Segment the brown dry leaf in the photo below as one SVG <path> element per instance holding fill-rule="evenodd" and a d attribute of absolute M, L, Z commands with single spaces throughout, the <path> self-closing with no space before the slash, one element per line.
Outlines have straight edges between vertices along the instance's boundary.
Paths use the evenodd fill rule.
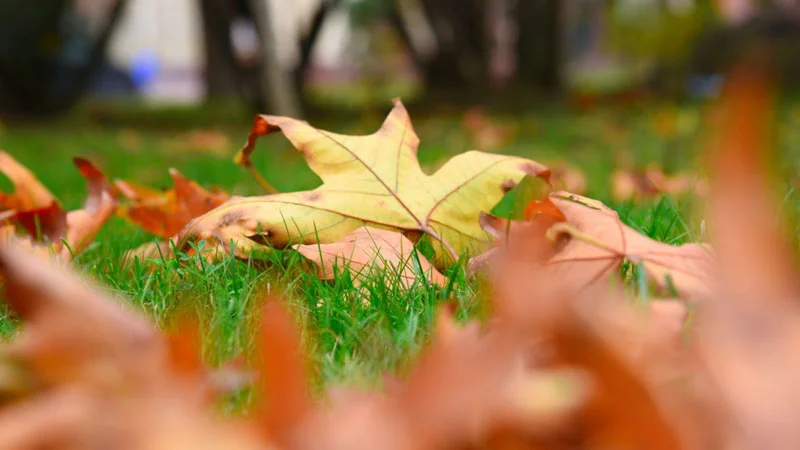
<path fill-rule="evenodd" d="M 231 141 L 227 136 L 218 130 L 208 129 L 193 130 L 186 134 L 180 141 L 184 141 L 186 146 L 200 152 L 223 156 L 231 149 Z"/>
<path fill-rule="evenodd" d="M 31 211 L 49 208 L 54 204 L 60 203 L 47 188 L 37 179 L 35 175 L 4 151 L 0 151 L 0 171 L 7 176 L 14 186 L 15 190 L 13 194 L 0 193 L 0 205 L 4 210 L 27 211 Z"/>
<path fill-rule="evenodd" d="M 786 238 L 790 233 L 778 219 L 777 199 L 769 179 L 776 155 L 770 133 L 774 117 L 771 87 L 764 74 L 740 70 L 726 87 L 726 92 L 716 110 L 713 161 L 714 175 L 709 224 L 710 235 L 722 256 L 720 261 L 726 276 L 725 282 L 738 296 L 754 299 L 758 298 L 783 299 L 793 304 L 800 290 L 794 258 Z"/>
<path fill-rule="evenodd" d="M 164 140 L 160 143 L 164 151 L 171 154 L 204 154 L 222 157 L 228 155 L 232 148 L 232 143 L 228 136 L 219 130 L 213 129 L 195 129 Z"/>
<path fill-rule="evenodd" d="M 60 203 L 32 172 L 18 162 L 8 153 L 0 150 L 0 170 L 7 176 L 14 186 L 15 190 L 13 194 L 0 193 L 0 205 L 5 210 L 17 212 L 13 217 L 13 221 L 21 226 L 32 236 L 45 237 L 51 241 L 57 241 L 64 235 L 65 222 L 64 211 Z"/>
<path fill-rule="evenodd" d="M 800 319 L 797 309 L 799 294 L 796 262 L 785 232 L 776 221 L 776 201 L 770 188 L 768 165 L 775 154 L 769 137 L 775 106 L 772 100 L 772 89 L 767 75 L 755 65 L 735 71 L 729 78 L 716 111 L 716 146 L 710 224 L 711 235 L 718 252 L 723 279 L 720 295 L 697 313 L 702 326 L 698 328 L 697 347 L 706 369 L 728 408 L 725 418 L 729 426 L 728 445 L 740 448 L 794 448 L 800 446 L 800 435 L 794 418 L 800 415 L 800 404 L 787 400 L 800 395 Z"/>
<path fill-rule="evenodd" d="M 526 220 L 516 221 L 509 221 L 483 212 L 480 219 L 481 227 L 496 239 L 492 248 L 486 252 L 471 259 L 469 263 L 470 273 L 475 273 L 500 258 L 499 254 L 503 254 L 504 262 L 514 261 L 517 257 L 538 266 L 545 264 L 559 251 L 559 243 L 546 238 L 546 233 L 554 224 L 568 220 L 548 197 L 541 201 L 533 201 L 526 207 L 525 214 Z M 495 270 L 505 270 L 498 266 Z"/>
<path fill-rule="evenodd" d="M 144 243 L 138 247 L 125 253 L 125 261 L 133 261 L 137 259 L 140 261 L 168 259 L 174 255 L 174 240 L 169 239 Z"/>
<path fill-rule="evenodd" d="M 484 109 L 475 107 L 468 110 L 462 115 L 462 127 L 472 141 L 476 148 L 488 150 L 506 146 L 515 136 L 517 132 L 516 126 L 509 124 L 502 124 L 491 118 Z"/>
<path fill-rule="evenodd" d="M 608 343 L 584 326 L 564 324 L 555 331 L 554 347 L 561 363 L 572 367 L 583 368 L 591 377 L 594 389 L 585 411 L 584 424 L 588 435 L 586 439 L 588 448 L 649 448 L 672 449 L 681 448 L 680 439 L 661 408 L 651 387 L 644 382 L 642 375 L 616 352 Z"/>
<path fill-rule="evenodd" d="M 551 183 L 554 189 L 566 191 L 581 195 L 585 194 L 587 187 L 587 181 L 584 172 L 576 167 L 564 162 L 559 162 L 554 164 L 548 164 L 551 170 Z"/>
<path fill-rule="evenodd" d="M 187 179 L 175 169 L 170 169 L 169 173 L 173 182 L 173 190 L 160 191 L 120 180 L 115 180 L 115 186 L 118 192 L 132 204 L 119 208 L 119 214 L 142 228 L 146 231 L 163 238 L 170 238 L 176 235 L 193 219 L 211 210 L 220 205 L 230 198 L 228 194 L 217 189 L 209 191 L 200 186 L 195 182 Z"/>
<path fill-rule="evenodd" d="M 116 199 L 112 196 L 110 185 L 105 175 L 87 159 L 81 158 L 74 158 L 74 162 L 87 181 L 88 194 L 83 209 L 71 211 L 66 215 L 66 234 L 64 238 L 66 246 L 65 251 L 69 253 L 70 257 L 81 253 L 93 240 L 102 227 L 115 211 L 117 206 Z M 66 253 L 62 256 L 66 258 Z"/>
<path fill-rule="evenodd" d="M 0 227 L 0 246 L 14 244 L 39 257 L 43 260 L 58 259 L 58 254 L 53 246 L 44 245 L 40 242 L 34 241 L 32 237 L 28 235 L 18 235 L 16 226 L 8 224 Z"/>
<path fill-rule="evenodd" d="M 81 252 L 89 245 L 116 208 L 116 202 L 110 192 L 110 186 L 104 174 L 88 160 L 83 158 L 74 158 L 74 163 L 86 180 L 88 193 L 83 209 L 76 210 L 65 213 L 59 204 L 29 171 L 14 161 L 9 155 L 2 153 L 0 157 L 7 169 L 12 166 L 14 175 L 8 175 L 18 184 L 12 201 L 21 207 L 25 205 L 35 205 L 44 200 L 50 202 L 47 207 L 22 210 L 17 210 L 5 220 L 7 224 L 4 232 L 7 239 L 16 235 L 16 223 L 27 232 L 28 236 L 15 238 L 20 245 L 33 249 L 39 247 L 36 252 L 41 255 L 48 253 L 64 261 L 68 261 Z M 34 240 L 40 236 L 50 241 L 44 243 Z"/>
<path fill-rule="evenodd" d="M 612 334 L 620 328 L 607 330 L 609 324 L 603 323 L 596 330 L 597 317 L 616 317 L 604 301 L 610 293 L 601 285 L 582 292 L 578 299 L 574 290 L 551 289 L 551 284 L 558 288 L 562 280 L 553 279 L 546 271 L 537 272 L 524 259 L 508 259 L 504 268 L 493 275 L 498 329 L 515 327 L 539 345 L 532 362 L 546 370 L 573 370 L 580 374 L 587 388 L 586 397 L 580 408 L 562 428 L 562 434 L 550 434 L 541 448 L 662 448 L 666 449 L 683 448 L 684 435 L 675 429 L 674 418 L 665 412 L 656 384 L 645 376 L 649 374 L 643 366 L 642 354 L 657 356 L 661 348 L 654 345 L 661 340 L 647 338 L 655 328 L 634 326 L 643 323 L 641 314 L 631 314 L 626 303 L 611 303 L 628 314 L 623 316 L 630 333 Z M 673 334 L 668 334 L 670 344 L 678 347 L 680 342 Z M 618 345 L 621 341 L 627 341 L 627 345 Z M 615 339 L 609 340 L 606 331 Z"/>
<path fill-rule="evenodd" d="M 551 237 L 561 234 L 569 235 L 571 239 L 558 254 L 547 262 L 553 276 L 567 277 L 578 285 L 587 285 L 618 270 L 624 260 L 642 264 L 648 278 L 665 290 L 671 283 L 681 296 L 708 297 L 714 288 L 716 266 L 711 247 L 705 244 L 688 244 L 673 246 L 653 240 L 623 224 L 615 212 L 598 201 L 564 192 L 555 192 L 549 197 L 568 220 L 564 223 L 557 224 L 548 231 Z"/>
<path fill-rule="evenodd" d="M 259 332 L 260 340 L 258 365 L 260 377 L 259 387 L 262 400 L 260 421 L 267 435 L 281 444 L 286 445 L 296 438 L 292 433 L 302 424 L 312 407 L 310 401 L 308 372 L 305 359 L 302 353 L 299 336 L 284 305 L 274 299 L 266 303 Z"/>
<path fill-rule="evenodd" d="M 721 448 L 722 437 L 719 405 L 713 389 L 706 386 L 707 380 L 683 336 L 686 313 L 684 303 L 674 300 L 654 302 L 648 305 L 635 305 L 619 293 L 610 296 L 607 292 L 595 291 L 572 302 L 574 312 L 585 336 L 573 342 L 571 354 L 584 356 L 587 361 L 607 360 L 593 374 L 601 394 L 587 412 L 591 421 L 595 421 L 597 437 L 612 440 L 605 445 L 596 445 L 591 448 L 624 447 L 617 439 L 641 439 L 638 444 L 630 440 L 627 448 Z M 615 375 L 601 372 L 608 369 L 624 371 Z M 605 425 L 616 417 L 618 421 L 613 427 Z"/>
<path fill-rule="evenodd" d="M 553 192 L 547 201 L 532 203 L 532 209 L 536 214 L 536 219 L 506 225 L 509 237 L 502 237 L 510 243 L 507 247 L 519 258 L 533 262 L 542 267 L 551 284 L 558 280 L 576 289 L 581 289 L 618 272 L 624 260 L 642 264 L 648 277 L 664 290 L 673 286 L 681 296 L 694 297 L 705 297 L 711 294 L 715 272 L 715 263 L 711 247 L 704 244 L 689 244 L 674 246 L 655 241 L 624 225 L 615 212 L 598 201 L 565 192 Z M 470 264 L 474 271 L 486 265 L 492 255 L 482 255 L 473 259 Z M 484 227 L 494 230 L 502 229 L 502 225 L 483 222 Z"/>
<path fill-rule="evenodd" d="M 533 445 L 540 441 L 549 442 L 554 434 L 560 437 L 570 435 L 566 426 L 580 414 L 579 410 L 586 400 L 589 388 L 580 375 L 570 370 L 530 370 L 522 364 L 523 350 L 527 347 L 524 337 L 513 333 L 516 328 L 499 326 L 489 333 L 483 335 L 475 323 L 464 327 L 457 325 L 445 308 L 440 308 L 435 335 L 405 380 L 394 382 L 384 395 L 348 391 L 340 392 L 333 398 L 330 407 L 313 412 L 298 433 L 301 448 L 361 449 L 384 448 L 396 449 L 441 448 L 497 448 L 497 442 L 512 442 L 525 448 L 550 448 Z"/>
<path fill-rule="evenodd" d="M 5 279 L 6 300 L 27 326 L 5 347 L 1 358 L 3 365 L 16 367 L 29 381 L 15 401 L 0 400 L 0 447 L 24 449 L 43 448 L 103 448 L 124 443 L 125 448 L 140 449 L 169 448 L 219 448 L 250 449 L 263 448 L 268 443 L 233 423 L 220 422 L 208 412 L 205 386 L 198 377 L 188 376 L 193 369 L 181 369 L 182 356 L 145 320 L 117 303 L 112 302 L 77 278 L 56 267 L 46 264 L 13 245 L 0 247 L 0 271 Z"/>
<path fill-rule="evenodd" d="M 320 279 L 330 280 L 335 278 L 335 267 L 341 268 L 349 267 L 355 275 L 357 284 L 370 275 L 372 270 L 384 270 L 398 275 L 401 285 L 408 289 L 418 281 L 440 285 L 446 285 L 446 278 L 434 268 L 430 262 L 423 256 L 414 257 L 415 252 L 414 245 L 411 241 L 398 232 L 373 228 L 362 227 L 349 234 L 336 243 L 325 244 L 298 245 L 293 248 L 318 266 Z"/>
<path fill-rule="evenodd" d="M 696 174 L 688 173 L 679 173 L 667 176 L 659 166 L 649 166 L 644 171 L 618 169 L 611 174 L 612 192 L 612 198 L 619 202 L 632 199 L 642 199 L 651 198 L 660 194 L 664 194 L 678 197 L 690 194 L 695 197 L 708 198 L 709 186 L 705 179 Z"/>
<path fill-rule="evenodd" d="M 311 169 L 323 180 L 323 184 L 315 190 L 235 199 L 192 221 L 181 234 L 179 249 L 194 241 L 205 240 L 215 245 L 233 243 L 240 257 L 271 247 L 282 248 L 292 244 L 332 243 L 365 224 L 431 237 L 435 253 L 434 264 L 441 269 L 456 260 L 464 251 L 481 251 L 492 241 L 477 223 L 480 212 L 491 209 L 507 191 L 527 175 L 547 178 L 550 172 L 539 163 L 523 158 L 472 151 L 455 156 L 432 176 L 422 173 L 417 157 L 419 139 L 413 129 L 409 115 L 399 99 L 379 131 L 367 136 L 350 136 L 332 133 L 312 127 L 306 122 L 286 117 L 258 116 L 246 145 L 237 157 L 238 163 L 253 169 L 249 158 L 259 137 L 281 131 L 304 156 Z"/>

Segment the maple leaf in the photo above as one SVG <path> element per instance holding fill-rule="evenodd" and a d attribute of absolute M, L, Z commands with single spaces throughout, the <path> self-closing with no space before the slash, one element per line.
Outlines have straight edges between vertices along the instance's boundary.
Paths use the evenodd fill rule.
<path fill-rule="evenodd" d="M 409 289 L 418 280 L 443 286 L 446 282 L 446 278 L 434 268 L 423 255 L 418 254 L 418 259 L 414 257 L 414 244 L 400 233 L 386 230 L 362 227 L 349 234 L 334 244 L 319 244 L 299 245 L 292 247 L 319 266 L 319 278 L 330 280 L 335 278 L 335 267 L 349 267 L 355 275 L 357 284 L 370 274 L 370 270 L 377 269 L 388 270 L 392 273 L 397 273 L 402 286 Z"/>
<path fill-rule="evenodd" d="M 565 280 L 565 284 L 578 288 L 583 288 L 618 271 L 624 260 L 641 263 L 648 277 L 664 289 L 673 286 L 682 296 L 709 296 L 713 287 L 715 264 L 711 247 L 704 244 L 689 244 L 674 246 L 659 242 L 645 236 L 622 223 L 617 213 L 598 201 L 566 192 L 554 192 L 543 202 L 533 202 L 530 206 L 536 206 L 527 213 L 529 220 L 508 224 L 500 219 L 500 224 L 484 219 L 482 224 L 500 237 L 499 241 L 507 240 L 513 253 L 544 267 L 548 278 Z M 471 267 L 476 270 L 486 265 L 493 258 L 491 254 L 472 258 Z M 566 242 L 558 237 L 567 237 Z M 507 234 L 515 237 L 503 238 Z"/>
<path fill-rule="evenodd" d="M 110 186 L 104 174 L 87 159 L 77 157 L 72 160 L 87 182 L 88 194 L 83 209 L 65 212 L 58 201 L 36 178 L 33 174 L 6 153 L 0 151 L 0 169 L 14 182 L 15 190 L 13 195 L 0 194 L 1 202 L 4 206 L 18 208 L 9 211 L 4 219 L 5 225 L 2 233 L 6 240 L 17 240 L 20 245 L 36 251 L 40 255 L 49 254 L 64 261 L 70 260 L 88 246 L 116 208 L 116 202 L 110 192 Z M 16 237 L 16 225 L 21 226 L 29 235 L 24 237 Z M 44 237 L 48 242 L 37 242 Z"/>
<path fill-rule="evenodd" d="M 322 179 L 323 184 L 314 190 L 232 200 L 191 222 L 181 234 L 181 246 L 192 240 L 206 239 L 218 244 L 234 243 L 238 255 L 243 256 L 266 245 L 282 248 L 290 244 L 333 243 L 364 224 L 406 232 L 427 234 L 434 239 L 435 265 L 442 268 L 465 251 L 480 250 L 490 243 L 489 236 L 479 228 L 478 217 L 481 211 L 491 209 L 511 187 L 526 175 L 548 177 L 548 169 L 535 161 L 522 158 L 471 151 L 454 157 L 433 175 L 423 173 L 417 159 L 418 138 L 412 127 L 408 113 L 398 99 L 379 132 L 366 136 L 347 136 L 317 129 L 305 122 L 286 117 L 258 116 L 245 146 L 236 159 L 241 164 L 252 168 L 249 157 L 259 136 L 281 131 L 304 156 L 311 169 Z"/>
<path fill-rule="evenodd" d="M 190 220 L 207 212 L 220 205 L 229 198 L 228 194 L 217 189 L 210 191 L 206 190 L 195 182 L 188 179 L 175 169 L 170 169 L 169 173 L 173 183 L 173 189 L 161 191 L 121 180 L 115 180 L 115 187 L 121 195 L 132 203 L 119 208 L 119 215 L 136 224 L 148 232 L 163 238 L 170 238 L 176 235 Z"/>
<path fill-rule="evenodd" d="M 642 264 L 648 277 L 665 289 L 670 282 L 681 294 L 695 296 L 708 296 L 712 289 L 715 265 L 711 247 L 707 245 L 694 243 L 675 246 L 662 243 L 645 236 L 622 223 L 615 212 L 598 201 L 563 192 L 552 193 L 550 198 L 567 219 L 567 224 L 557 224 L 548 231 L 552 234 L 565 233 L 572 238 L 560 252 L 547 262 L 561 274 L 568 273 L 589 283 L 612 271 L 616 271 L 624 260 Z"/>

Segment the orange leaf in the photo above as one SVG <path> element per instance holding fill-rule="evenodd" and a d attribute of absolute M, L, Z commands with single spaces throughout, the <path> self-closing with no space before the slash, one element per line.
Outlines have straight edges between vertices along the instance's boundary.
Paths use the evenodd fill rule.
<path fill-rule="evenodd" d="M 260 339 L 258 368 L 260 369 L 260 383 L 263 406 L 262 422 L 270 436 L 281 442 L 286 442 L 294 428 L 298 426 L 310 409 L 306 364 L 301 352 L 299 337 L 284 306 L 276 301 L 268 301 L 265 306 L 260 331 Z"/>
<path fill-rule="evenodd" d="M 649 278 L 663 288 L 668 285 L 667 277 L 682 296 L 709 296 L 712 286 L 715 266 L 710 245 L 692 244 L 673 246 L 655 241 L 622 224 L 616 213 L 598 201 L 565 192 L 554 192 L 544 202 L 531 202 L 526 211 L 527 221 L 514 222 L 504 226 L 508 231 L 498 229 L 498 225 L 482 222 L 487 231 L 494 230 L 496 236 L 504 236 L 506 247 L 517 257 L 543 267 L 548 284 L 552 285 L 559 281 L 572 288 L 581 289 L 618 272 L 623 261 L 641 262 Z M 485 265 L 492 256 L 482 255 L 471 260 L 471 268 L 477 269 Z"/>
<path fill-rule="evenodd" d="M 17 183 L 17 193 L 11 197 L 29 198 L 22 194 L 29 191 L 39 192 L 39 197 L 46 198 L 50 202 L 47 207 L 30 209 L 20 209 L 8 218 L 26 230 L 31 239 L 18 241 L 26 247 L 41 246 L 47 250 L 42 250 L 40 254 L 47 252 L 65 261 L 80 253 L 89 245 L 116 208 L 116 202 L 110 192 L 110 186 L 104 174 L 88 160 L 83 158 L 74 158 L 74 163 L 87 181 L 88 193 L 84 208 L 66 213 L 57 201 L 41 194 L 43 188 L 31 173 L 17 163 L 7 154 L 0 152 L 0 159 L 7 167 L 13 167 L 13 173 Z M 33 241 L 45 237 L 48 242 L 41 244 Z M 19 205 L 34 203 L 20 200 Z"/>
<path fill-rule="evenodd" d="M 19 211 L 30 211 L 48 208 L 59 202 L 48 189 L 37 179 L 35 175 L 4 151 L 0 151 L 0 169 L 11 181 L 15 188 L 14 193 L 10 195 L 4 193 L 0 194 L 0 205 L 5 209 L 9 209 Z"/>
<path fill-rule="evenodd" d="M 552 276 L 566 277 L 577 285 L 585 286 L 616 272 L 624 260 L 642 264 L 649 278 L 662 287 L 667 287 L 667 277 L 681 295 L 702 297 L 710 295 L 715 275 L 715 263 L 710 246 L 702 244 L 689 244 L 674 246 L 655 241 L 624 225 L 616 213 L 598 201 L 563 192 L 555 192 L 550 198 L 567 219 L 566 226 L 559 224 L 549 230 L 550 237 L 564 233 L 572 237 L 563 249 L 547 263 L 552 270 Z"/>
<path fill-rule="evenodd" d="M 218 190 L 209 191 L 203 188 L 193 181 L 187 179 L 175 169 L 169 170 L 173 183 L 173 189 L 162 192 L 120 180 L 115 180 L 115 185 L 119 193 L 132 203 L 120 209 L 120 215 L 138 225 L 148 232 L 160 237 L 167 238 L 175 236 L 193 219 L 211 210 L 225 202 L 229 198 L 228 194 Z"/>

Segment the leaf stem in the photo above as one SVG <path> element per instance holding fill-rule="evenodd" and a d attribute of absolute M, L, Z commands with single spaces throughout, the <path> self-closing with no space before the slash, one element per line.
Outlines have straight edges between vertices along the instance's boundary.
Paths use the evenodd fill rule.
<path fill-rule="evenodd" d="M 244 165 L 249 172 L 255 179 L 258 184 L 269 194 L 276 194 L 280 192 L 266 180 L 255 168 L 252 164 L 248 162 Z"/>

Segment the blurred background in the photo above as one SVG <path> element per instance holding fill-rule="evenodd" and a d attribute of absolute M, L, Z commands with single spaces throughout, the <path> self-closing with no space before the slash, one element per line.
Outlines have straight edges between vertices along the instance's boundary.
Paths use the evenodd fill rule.
<path fill-rule="evenodd" d="M 693 98 L 713 96 L 721 80 L 720 74 L 742 46 L 762 42 L 768 50 L 779 53 L 785 81 L 800 81 L 800 30 L 797 26 L 798 2 L 793 0 L 162 0 L 3 0 L 0 4 L 0 112 L 7 116 L 40 116 L 64 113 L 81 101 L 126 100 L 144 103 L 195 106 L 211 101 L 237 102 L 245 110 L 298 116 L 318 108 L 385 106 L 390 97 L 401 96 L 407 101 L 486 103 L 528 107 L 557 97 L 583 105 L 612 98 L 629 100 L 647 94 Z"/>
<path fill-rule="evenodd" d="M 91 157 L 113 177 L 130 178 L 153 186 L 169 183 L 166 167 L 177 167 L 204 184 L 217 184 L 240 195 L 260 192 L 230 160 L 257 112 L 302 117 L 323 128 L 354 134 L 374 132 L 396 96 L 404 99 L 422 141 L 421 164 L 432 171 L 449 155 L 473 148 L 528 156 L 545 162 L 564 161 L 585 170 L 591 194 L 607 201 L 611 192 L 607 178 L 615 167 L 643 174 L 653 163 L 666 173 L 689 168 L 699 144 L 703 101 L 716 97 L 727 68 L 746 54 L 771 60 L 786 93 L 800 85 L 800 1 L 789 0 L 0 0 L 0 146 L 28 165 L 67 203 L 82 198 L 82 180 L 63 171 L 69 157 L 79 154 Z M 273 183 L 286 190 L 313 188 L 319 182 L 285 141 L 274 138 L 262 144 L 273 151 L 258 153 L 256 163 Z M 800 109 L 785 107 L 782 123 L 789 132 L 781 147 L 791 151 L 800 140 L 793 132 L 800 123 Z"/>

